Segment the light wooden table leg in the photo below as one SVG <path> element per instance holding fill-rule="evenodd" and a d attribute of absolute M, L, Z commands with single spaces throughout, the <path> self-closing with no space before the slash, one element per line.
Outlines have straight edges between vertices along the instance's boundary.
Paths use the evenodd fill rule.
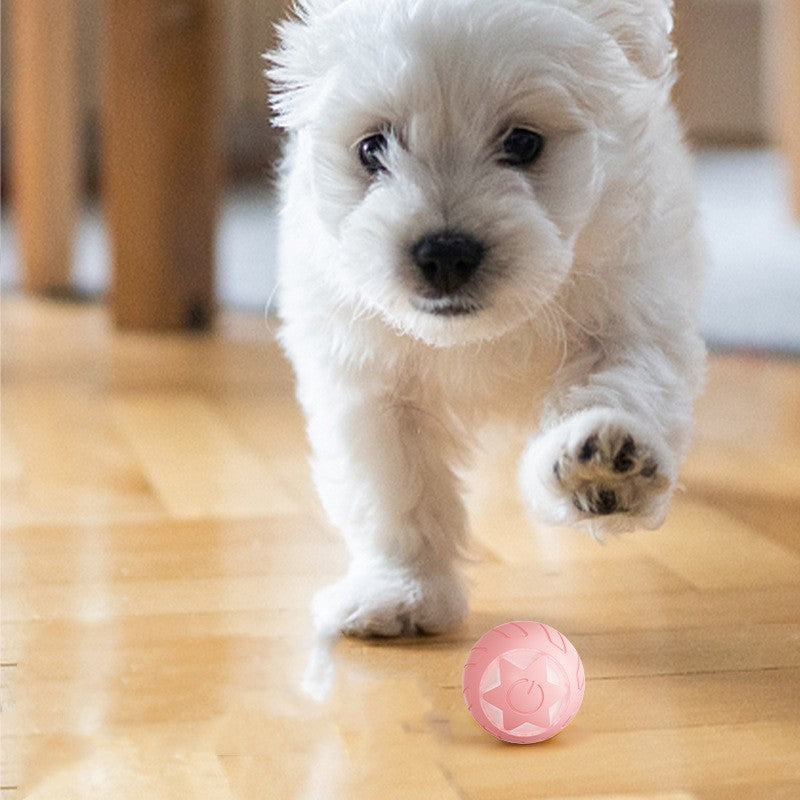
<path fill-rule="evenodd" d="M 780 0 L 774 17 L 778 59 L 778 92 L 779 120 L 781 144 L 789 165 L 793 207 L 795 218 L 800 222 L 800 3 L 796 0 Z"/>
<path fill-rule="evenodd" d="M 23 286 L 27 291 L 45 293 L 68 288 L 70 281 L 73 241 L 78 205 L 80 163 L 76 52 L 76 10 L 74 0 L 17 0 L 12 7 L 11 38 L 14 84 L 12 118 L 14 210 L 20 244 Z"/>
<path fill-rule="evenodd" d="M 203 328 L 211 322 L 213 308 L 213 270 L 217 213 L 221 180 L 220 81 L 221 10 L 216 0 L 107 0 L 106 9 L 108 71 L 103 124 L 104 189 L 113 255 L 112 315 L 119 326 L 134 328 Z"/>

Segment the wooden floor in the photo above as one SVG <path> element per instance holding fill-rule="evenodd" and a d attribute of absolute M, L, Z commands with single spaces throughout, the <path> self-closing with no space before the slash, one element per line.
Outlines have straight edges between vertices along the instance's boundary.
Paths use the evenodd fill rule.
<path fill-rule="evenodd" d="M 473 609 L 467 624 L 450 635 L 417 641 L 341 642 L 336 646 L 337 682 L 329 702 L 318 706 L 299 690 L 312 639 L 307 608 L 313 592 L 342 572 L 344 550 L 324 521 L 309 482 L 302 420 L 293 399 L 291 374 L 273 342 L 270 323 L 257 317 L 225 316 L 215 337 L 114 334 L 102 308 L 6 298 L 2 305 L 3 799 L 208 800 L 283 798 L 499 798 L 650 798 L 654 800 L 799 798 L 800 789 L 800 363 L 734 355 L 714 357 L 681 493 L 664 529 L 597 544 L 581 534 L 538 527 L 527 520 L 512 481 L 516 448 L 489 437 L 469 494 L 480 561 L 473 568 Z M 492 625 L 519 618 L 542 619 L 566 633 L 582 655 L 587 675 L 586 699 L 576 721 L 555 740 L 536 746 L 507 745 L 491 738 L 467 715 L 460 689 L 460 670 L 470 645 Z"/>

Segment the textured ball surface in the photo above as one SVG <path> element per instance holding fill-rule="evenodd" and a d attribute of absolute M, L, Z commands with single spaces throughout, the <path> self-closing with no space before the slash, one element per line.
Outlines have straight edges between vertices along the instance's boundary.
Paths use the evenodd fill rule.
<path fill-rule="evenodd" d="M 543 741 L 557 734 L 570 723 L 579 709 L 585 692 L 585 675 L 581 660 L 574 646 L 558 631 L 543 623 L 531 621 L 511 621 L 495 627 L 480 638 L 469 652 L 463 671 L 462 686 L 467 708 L 480 726 L 493 735 L 508 742 L 528 744 Z"/>

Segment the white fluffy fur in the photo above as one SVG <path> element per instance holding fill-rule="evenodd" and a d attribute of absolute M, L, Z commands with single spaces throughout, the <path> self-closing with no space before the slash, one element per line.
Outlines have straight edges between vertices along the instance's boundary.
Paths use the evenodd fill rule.
<path fill-rule="evenodd" d="M 669 97 L 673 76 L 669 0 L 300 0 L 295 18 L 280 27 L 281 46 L 271 57 L 278 122 L 291 132 L 282 177 L 280 292 L 283 344 L 297 371 L 298 395 L 307 416 L 316 485 L 330 519 L 341 531 L 353 558 L 346 577 L 317 596 L 314 606 L 318 629 L 327 634 L 384 635 L 448 629 L 466 613 L 466 594 L 458 565 L 467 545 L 467 527 L 456 471 L 467 455 L 473 430 L 491 415 L 509 416 L 531 432 L 520 470 L 520 485 L 540 518 L 560 525 L 588 524 L 596 534 L 662 523 L 689 438 L 692 400 L 703 374 L 704 351 L 694 326 L 701 268 L 690 165 Z M 482 311 L 451 318 L 419 311 L 410 302 L 415 283 L 409 249 L 423 234 L 446 228 L 466 231 L 486 242 L 488 254 L 473 291 Z M 533 127 L 547 139 L 542 158 L 525 171 L 498 163 L 498 136 L 515 124 Z M 360 163 L 354 146 L 363 136 L 390 130 L 385 172 L 371 176 Z M 598 513 L 598 503 L 613 491 L 618 513 Z"/>

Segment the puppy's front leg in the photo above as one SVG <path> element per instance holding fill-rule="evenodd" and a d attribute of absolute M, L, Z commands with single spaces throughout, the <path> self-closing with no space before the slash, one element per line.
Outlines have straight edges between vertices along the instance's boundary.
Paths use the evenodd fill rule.
<path fill-rule="evenodd" d="M 369 395 L 354 386 L 347 392 L 340 387 L 328 393 L 323 402 L 307 404 L 315 483 L 329 518 L 341 530 L 353 558 L 345 578 L 321 591 L 312 604 L 318 631 L 329 635 L 341 632 L 357 636 L 391 636 L 420 633 L 437 633 L 453 627 L 466 613 L 466 591 L 456 565 L 466 537 L 466 522 L 456 480 L 448 464 L 454 446 L 440 419 L 384 395 Z"/>
<path fill-rule="evenodd" d="M 550 399 L 541 432 L 529 441 L 522 462 L 520 476 L 523 489 L 539 519 L 560 526 L 587 522 L 596 536 L 605 532 L 658 527 L 666 515 L 691 430 L 691 404 L 703 374 L 704 349 L 699 340 L 689 335 L 666 348 L 650 343 L 635 349 L 622 347 L 599 359 L 585 353 L 564 371 L 565 378 Z"/>

